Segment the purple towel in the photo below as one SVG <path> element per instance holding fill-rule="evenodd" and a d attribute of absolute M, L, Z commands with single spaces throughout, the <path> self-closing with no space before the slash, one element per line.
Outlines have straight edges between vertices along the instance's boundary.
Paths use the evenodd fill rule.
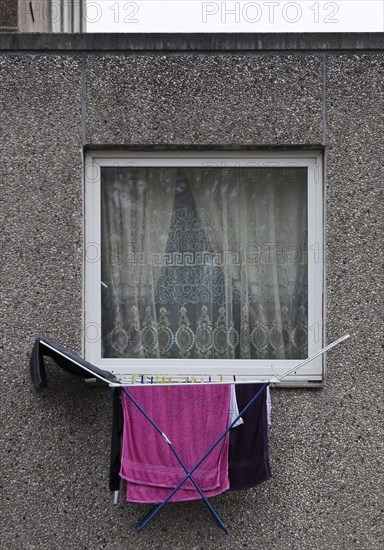
<path fill-rule="evenodd" d="M 251 406 L 243 416 L 244 424 L 232 430 L 230 435 L 229 458 L 229 476 L 231 489 L 245 489 L 253 487 L 271 478 L 271 472 L 269 460 L 268 439 L 267 409 L 266 402 L 266 392 L 265 390 Z M 257 384 L 244 384 L 236 386 L 236 394 L 239 410 L 241 411 L 262 386 Z"/>
<path fill-rule="evenodd" d="M 161 430 L 166 434 L 188 469 L 193 467 L 228 426 L 230 406 L 230 385 L 213 385 L 208 386 L 134 387 L 128 389 L 131 394 L 158 425 Z M 122 392 L 122 399 L 124 422 L 120 476 L 127 481 L 127 500 L 134 502 L 161 502 L 169 493 L 186 475 L 164 440 L 126 395 Z M 210 497 L 229 489 L 228 471 L 228 434 L 192 475 L 201 489 Z M 173 496 L 172 501 L 192 500 L 202 498 L 188 479 L 179 491 Z"/>

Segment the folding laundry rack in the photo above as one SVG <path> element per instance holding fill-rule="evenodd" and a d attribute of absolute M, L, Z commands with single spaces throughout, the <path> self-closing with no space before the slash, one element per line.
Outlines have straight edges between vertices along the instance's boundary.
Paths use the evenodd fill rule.
<path fill-rule="evenodd" d="M 348 334 L 336 340 L 313 355 L 278 376 L 263 381 L 257 380 L 250 380 L 249 382 L 262 384 L 262 386 L 236 417 L 192 468 L 188 469 L 177 451 L 168 437 L 131 394 L 127 388 L 128 386 L 137 385 L 137 375 L 133 375 L 130 381 L 120 379 L 110 372 L 99 368 L 86 361 L 73 352 L 65 348 L 47 336 L 40 336 L 36 338 L 35 344 L 31 355 L 30 368 L 32 380 L 37 391 L 47 386 L 47 381 L 43 357 L 45 355 L 50 356 L 58 365 L 72 374 L 85 378 L 96 378 L 114 388 L 120 388 L 135 406 L 143 415 L 164 440 L 180 465 L 184 472 L 185 476 L 161 503 L 156 505 L 139 520 L 136 526 L 136 531 L 139 532 L 147 526 L 183 485 L 186 481 L 190 480 L 210 513 L 219 526 L 228 534 L 227 528 L 192 475 L 223 439 L 231 429 L 252 405 L 263 393 L 270 384 L 278 383 L 292 372 L 296 371 L 349 338 Z M 189 380 L 183 379 L 178 382 L 163 378 L 160 382 L 152 377 L 147 381 L 143 376 L 138 378 L 144 386 L 158 385 L 195 384 L 219 384 L 224 382 L 221 377 L 214 379 L 210 377 L 207 382 L 195 379 Z M 237 382 L 234 376 L 230 383 L 244 383 L 244 380 Z"/>

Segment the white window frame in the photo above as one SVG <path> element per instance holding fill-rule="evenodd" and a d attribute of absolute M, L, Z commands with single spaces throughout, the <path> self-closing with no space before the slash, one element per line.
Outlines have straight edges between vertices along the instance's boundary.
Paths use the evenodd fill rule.
<path fill-rule="evenodd" d="M 199 359 L 120 359 L 101 358 L 101 268 L 100 253 L 101 249 L 100 218 L 100 185 L 101 167 L 132 166 L 146 167 L 159 166 L 201 167 L 202 163 L 213 163 L 227 167 L 257 166 L 264 167 L 306 167 L 308 171 L 307 193 L 308 221 L 308 357 L 314 354 L 323 348 L 323 268 L 323 225 L 323 174 L 321 153 L 311 151 L 289 152 L 222 151 L 218 152 L 180 151 L 150 152 L 95 151 L 87 153 L 85 160 L 85 199 L 84 294 L 84 351 L 86 359 L 97 366 L 117 374 L 138 374 L 198 376 L 199 375 L 236 375 L 236 379 L 248 380 L 249 376 L 262 380 L 279 375 L 298 364 L 301 360 Z M 324 373 L 322 356 L 314 360 L 297 372 L 287 376 L 281 384 L 298 386 L 321 382 Z"/>

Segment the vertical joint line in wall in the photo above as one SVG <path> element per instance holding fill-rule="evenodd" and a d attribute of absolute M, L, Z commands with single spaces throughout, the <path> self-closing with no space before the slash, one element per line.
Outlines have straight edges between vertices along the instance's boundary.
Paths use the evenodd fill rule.
<path fill-rule="evenodd" d="M 325 147 L 327 144 L 327 55 L 325 52 L 322 56 L 322 128 L 323 132 L 322 139 L 322 143 Z"/>
<path fill-rule="evenodd" d="M 86 58 L 84 53 L 81 58 L 81 125 L 82 139 L 83 147 L 87 142 L 87 96 L 86 73 Z"/>
<path fill-rule="evenodd" d="M 327 262 L 326 223 L 327 188 L 327 168 L 326 164 L 327 160 L 328 130 L 327 123 L 328 119 L 327 106 L 327 62 L 328 60 L 326 52 L 322 56 L 322 128 L 323 132 L 322 139 L 322 143 L 324 147 L 322 158 L 323 167 L 322 174 L 323 189 L 322 193 L 323 197 L 322 223 L 323 241 L 323 288 L 322 295 L 323 342 L 325 342 L 326 336 L 326 288 L 325 283 L 327 275 L 326 271 L 327 267 Z M 326 376 L 327 376 L 325 360 L 323 358 L 322 368 L 322 372 L 325 388 L 327 383 Z"/>
<path fill-rule="evenodd" d="M 83 199 L 82 210 L 83 222 L 82 227 L 83 253 L 84 256 L 85 239 L 86 237 L 84 222 L 85 218 L 85 191 L 84 193 L 85 185 L 85 153 L 84 148 L 87 143 L 87 92 L 86 69 L 86 58 L 85 54 L 81 54 L 81 95 L 80 99 L 81 103 L 81 134 L 82 144 L 83 166 Z M 85 285 L 85 261 L 83 255 L 82 283 L 82 329 L 84 332 L 85 322 L 85 291 L 84 293 Z M 85 340 L 83 332 L 82 343 L 82 352 L 85 353 Z"/>

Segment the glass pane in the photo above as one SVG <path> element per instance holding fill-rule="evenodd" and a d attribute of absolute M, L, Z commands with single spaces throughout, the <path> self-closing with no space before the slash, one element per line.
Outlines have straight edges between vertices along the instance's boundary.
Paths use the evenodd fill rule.
<path fill-rule="evenodd" d="M 299 359 L 307 357 L 308 309 L 307 230 L 307 168 L 239 168 L 114 167 L 102 168 L 101 189 L 102 357 L 116 358 L 120 357 L 278 359 Z"/>

